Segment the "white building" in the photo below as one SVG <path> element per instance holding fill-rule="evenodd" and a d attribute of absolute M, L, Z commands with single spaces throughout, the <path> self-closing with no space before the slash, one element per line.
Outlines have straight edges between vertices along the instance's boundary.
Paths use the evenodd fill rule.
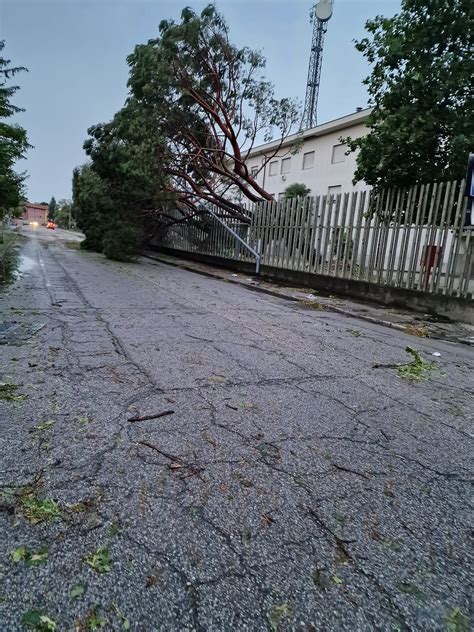
<path fill-rule="evenodd" d="M 280 141 L 269 142 L 252 149 L 245 163 L 260 185 L 277 199 L 290 184 L 303 183 L 310 189 L 310 195 L 317 195 L 329 193 L 334 194 L 344 191 L 366 189 L 367 185 L 361 181 L 354 187 L 352 182 L 356 166 L 356 153 L 345 154 L 347 147 L 340 142 L 340 138 L 349 136 L 355 138 L 361 137 L 367 133 L 366 121 L 371 111 L 367 108 L 317 126 L 303 132 L 303 142 L 298 152 L 292 156 L 291 148 L 298 136 L 297 134 L 288 136 L 275 156 L 262 168 L 278 147 Z"/>

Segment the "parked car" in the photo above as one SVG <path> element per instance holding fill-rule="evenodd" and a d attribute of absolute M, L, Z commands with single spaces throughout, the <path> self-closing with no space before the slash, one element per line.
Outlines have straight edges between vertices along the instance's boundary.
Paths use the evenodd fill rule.
<path fill-rule="evenodd" d="M 53 231 L 56 227 L 56 224 L 54 222 L 50 221 L 49 220 L 46 226 L 47 229 L 52 229 Z"/>

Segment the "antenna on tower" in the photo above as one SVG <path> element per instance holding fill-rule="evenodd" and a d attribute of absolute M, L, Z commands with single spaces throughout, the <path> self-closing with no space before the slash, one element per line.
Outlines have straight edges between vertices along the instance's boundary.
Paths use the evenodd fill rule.
<path fill-rule="evenodd" d="M 317 126 L 317 107 L 321 70 L 324 38 L 327 28 L 327 23 L 332 15 L 333 7 L 332 9 L 333 0 L 319 0 L 313 7 L 311 13 L 311 17 L 313 24 L 313 29 L 311 49 L 304 111 L 301 125 L 301 129 L 308 129 Z"/>

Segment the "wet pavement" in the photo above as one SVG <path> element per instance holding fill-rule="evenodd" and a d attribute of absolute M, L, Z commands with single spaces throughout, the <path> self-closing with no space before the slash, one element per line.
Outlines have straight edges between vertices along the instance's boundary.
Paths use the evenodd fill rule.
<path fill-rule="evenodd" d="M 416 337 L 330 311 L 315 309 L 152 261 L 122 264 L 76 250 L 66 234 L 32 233 L 22 252 L 34 264 L 0 295 L 4 341 L 0 347 L 1 541 L 0 630 L 23 630 L 28 620 L 40 629 L 75 630 L 361 630 L 468 630 L 472 552 L 469 544 L 471 485 L 473 351 L 469 346 Z M 406 354 L 407 345 L 420 355 Z"/>

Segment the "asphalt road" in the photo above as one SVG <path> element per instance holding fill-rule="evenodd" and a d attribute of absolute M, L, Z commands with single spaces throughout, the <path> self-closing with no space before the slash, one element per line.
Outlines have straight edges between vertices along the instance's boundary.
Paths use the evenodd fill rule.
<path fill-rule="evenodd" d="M 468 630 L 472 552 L 469 544 L 473 352 L 466 346 L 417 338 L 331 312 L 323 312 L 147 260 L 131 264 L 112 263 L 97 254 L 79 252 L 66 234 L 29 230 L 20 277 L 0 295 L 2 326 L 0 405 L 1 455 L 0 631 L 23 630 L 22 616 L 44 617 L 39 630 L 69 630 L 204 631 L 255 630 L 352 631 L 390 630 Z M 394 365 L 411 361 L 406 345 L 419 351 L 424 361 L 435 363 L 423 382 L 408 380 Z M 168 411 L 174 412 L 154 419 L 130 421 Z"/>

